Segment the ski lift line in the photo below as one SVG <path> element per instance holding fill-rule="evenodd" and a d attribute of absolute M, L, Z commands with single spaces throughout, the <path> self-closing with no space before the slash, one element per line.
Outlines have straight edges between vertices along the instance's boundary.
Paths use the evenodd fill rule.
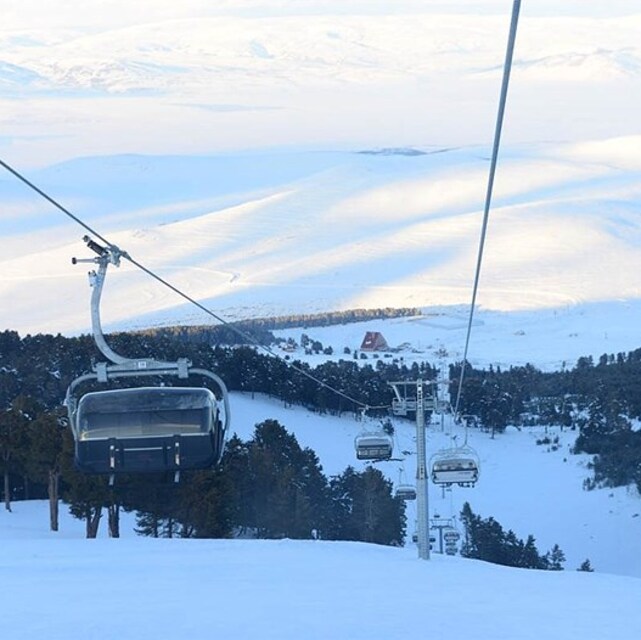
<path fill-rule="evenodd" d="M 125 259 L 133 265 L 196 307 L 252 344 L 285 363 L 288 367 L 306 377 L 327 390 L 351 402 L 365 411 L 373 409 L 389 409 L 391 405 L 384 405 L 372 406 L 358 400 L 322 381 L 303 369 L 289 362 L 268 346 L 261 344 L 249 334 L 218 315 L 214 312 L 133 258 L 126 252 L 121 250 L 80 218 L 72 213 L 55 199 L 49 195 L 0 158 L 0 165 L 26 185 L 106 245 L 114 260 Z M 98 245 L 92 248 L 90 239 L 86 239 L 88 245 L 95 251 L 99 253 L 102 248 Z"/>
<path fill-rule="evenodd" d="M 492 155 L 487 187 L 484 210 L 474 281 L 472 298 L 466 336 L 464 352 L 459 380 L 454 413 L 458 414 L 464 379 L 475 307 L 482 263 L 494 182 L 507 96 L 519 15 L 521 0 L 514 0 L 501 89 L 495 131 Z"/>

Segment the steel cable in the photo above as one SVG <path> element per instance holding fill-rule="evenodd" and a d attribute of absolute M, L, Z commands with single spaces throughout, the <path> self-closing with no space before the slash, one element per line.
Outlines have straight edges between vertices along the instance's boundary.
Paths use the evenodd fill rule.
<path fill-rule="evenodd" d="M 306 370 L 286 360 L 267 345 L 262 344 L 249 334 L 217 314 L 174 285 L 169 282 L 141 263 L 130 256 L 127 252 L 122 250 L 77 216 L 72 213 L 55 199 L 49 195 L 0 158 L 0 165 L 22 182 L 82 227 L 92 235 L 100 240 L 110 249 L 139 269 L 205 313 L 233 331 L 245 340 L 283 362 L 290 368 L 311 380 L 323 388 L 351 402 L 365 410 L 378 409 L 387 409 L 390 405 L 381 405 L 373 406 L 358 400 L 324 382 Z"/>
<path fill-rule="evenodd" d="M 472 299 L 471 303 L 464 350 L 455 404 L 454 415 L 458 415 L 464 380 L 474 314 L 478 290 L 490 209 L 502 129 L 514 48 L 520 8 L 520 0 L 514 0 L 501 89 L 495 131 L 491 162 L 485 201 L 484 211 L 474 281 Z"/>

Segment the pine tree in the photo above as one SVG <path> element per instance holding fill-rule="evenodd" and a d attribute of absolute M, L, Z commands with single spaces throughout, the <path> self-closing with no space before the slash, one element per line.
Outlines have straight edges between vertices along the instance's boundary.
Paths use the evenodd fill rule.
<path fill-rule="evenodd" d="M 546 556 L 548 566 L 546 567 L 550 570 L 559 571 L 563 570 L 563 564 L 566 560 L 565 556 L 563 552 L 556 543 L 551 550 Z"/>
<path fill-rule="evenodd" d="M 353 540 L 390 545 L 401 545 L 405 535 L 405 505 L 403 501 L 393 496 L 391 482 L 385 478 L 379 470 L 369 466 L 363 473 L 356 473 L 352 467 L 348 467 L 345 472 L 331 481 L 331 489 L 333 500 L 333 508 L 332 527 L 329 535 L 330 539 Z"/>
<path fill-rule="evenodd" d="M 177 491 L 176 500 L 178 508 L 174 510 L 175 518 L 166 520 L 164 524 L 164 536 L 173 537 L 178 530 L 180 537 L 213 538 L 226 538 L 231 537 L 233 530 L 233 520 L 232 491 L 230 478 L 220 469 L 193 472 L 188 476 Z"/>
<path fill-rule="evenodd" d="M 253 486 L 249 463 L 249 446 L 234 434 L 227 442 L 221 464 L 221 469 L 228 479 L 231 487 L 230 507 L 231 511 L 230 518 L 239 535 L 244 536 L 255 527 L 255 518 L 253 496 Z"/>
<path fill-rule="evenodd" d="M 522 540 L 518 539 L 515 533 L 510 529 L 505 536 L 504 543 L 504 551 L 507 565 L 516 567 L 520 566 L 520 562 L 524 551 L 524 544 Z"/>
<path fill-rule="evenodd" d="M 536 569 L 545 568 L 542 560 L 535 543 L 536 543 L 534 536 L 530 534 L 526 540 L 521 557 L 519 566 L 530 569 Z"/>
<path fill-rule="evenodd" d="M 465 536 L 461 549 L 461 556 L 478 559 L 502 565 L 533 569 L 548 569 L 561 570 L 565 557 L 558 545 L 554 546 L 552 550 L 542 557 L 537 550 L 534 537 L 530 534 L 526 541 L 520 540 L 510 529 L 506 534 L 500 524 L 492 518 L 484 519 L 473 513 L 470 505 L 466 502 L 460 515 L 460 519 L 465 531 Z"/>
<path fill-rule="evenodd" d="M 232 498 L 231 519 L 244 533 L 251 532 L 258 537 L 279 538 L 310 538 L 313 530 L 322 534 L 327 525 L 329 506 L 329 489 L 317 457 L 311 449 L 301 449 L 295 437 L 275 420 L 267 420 L 256 426 L 253 440 L 243 444 L 238 438 L 232 438 L 228 444 L 221 468 L 228 477 Z"/>
<path fill-rule="evenodd" d="M 68 504 L 70 512 L 74 517 L 86 520 L 86 538 L 96 538 L 104 506 L 110 504 L 110 492 L 106 478 L 99 476 L 92 476 L 79 473 L 73 466 L 73 454 L 74 442 L 69 429 L 64 431 L 62 466 L 62 475 L 66 486 L 62 496 Z"/>
<path fill-rule="evenodd" d="M 60 478 L 62 473 L 64 432 L 67 428 L 60 412 L 52 412 L 48 411 L 43 413 L 29 425 L 29 447 L 30 453 L 27 464 L 30 475 L 40 482 L 46 483 L 47 487 L 50 509 L 50 529 L 58 532 L 59 524 L 59 490 Z"/>
<path fill-rule="evenodd" d="M 4 501 L 6 510 L 11 512 L 11 495 L 10 474 L 24 471 L 28 452 L 28 427 L 37 414 L 38 406 L 29 396 L 20 395 L 14 399 L 7 410 L 0 412 L 0 467 L 3 471 L 4 481 Z"/>
<path fill-rule="evenodd" d="M 577 571 L 588 572 L 593 572 L 594 570 L 592 567 L 589 559 L 585 559 L 580 566 L 577 570 Z"/>
<path fill-rule="evenodd" d="M 464 528 L 464 538 L 460 552 L 463 557 L 473 558 L 477 557 L 477 547 L 476 534 L 480 521 L 480 517 L 473 513 L 470 504 L 466 501 L 463 506 L 460 516 L 461 522 Z"/>
<path fill-rule="evenodd" d="M 160 537 L 162 520 L 153 513 L 145 511 L 140 511 L 136 513 L 136 526 L 134 530 L 138 535 L 156 538 Z"/>

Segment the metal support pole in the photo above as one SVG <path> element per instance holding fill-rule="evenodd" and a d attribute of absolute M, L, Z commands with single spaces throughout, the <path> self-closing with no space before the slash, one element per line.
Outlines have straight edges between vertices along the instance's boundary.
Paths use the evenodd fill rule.
<path fill-rule="evenodd" d="M 417 441 L 417 507 L 418 529 L 418 542 L 419 558 L 429 560 L 430 556 L 428 509 L 428 484 L 427 477 L 426 442 L 423 391 L 423 382 L 420 378 L 417 382 L 416 392 L 417 396 L 416 413 Z"/>
<path fill-rule="evenodd" d="M 431 392 L 428 398 L 424 398 L 424 382 L 420 379 L 415 382 L 403 381 L 389 383 L 394 390 L 395 397 L 392 402 L 392 411 L 394 415 L 405 416 L 415 410 L 416 418 L 417 438 L 416 436 L 417 450 L 416 490 L 417 498 L 417 539 L 419 554 L 419 558 L 428 560 L 430 556 L 429 531 L 428 488 L 428 474 L 426 454 L 425 407 L 433 411 L 437 408 L 437 391 Z M 413 387 L 416 387 L 416 401 L 411 394 Z"/>

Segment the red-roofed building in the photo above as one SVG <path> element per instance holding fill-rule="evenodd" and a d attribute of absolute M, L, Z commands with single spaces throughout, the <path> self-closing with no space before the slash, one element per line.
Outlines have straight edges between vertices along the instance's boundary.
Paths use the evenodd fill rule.
<path fill-rule="evenodd" d="M 380 332 L 368 331 L 365 335 L 360 348 L 363 351 L 382 351 L 389 350 L 389 347 L 384 337 Z"/>

